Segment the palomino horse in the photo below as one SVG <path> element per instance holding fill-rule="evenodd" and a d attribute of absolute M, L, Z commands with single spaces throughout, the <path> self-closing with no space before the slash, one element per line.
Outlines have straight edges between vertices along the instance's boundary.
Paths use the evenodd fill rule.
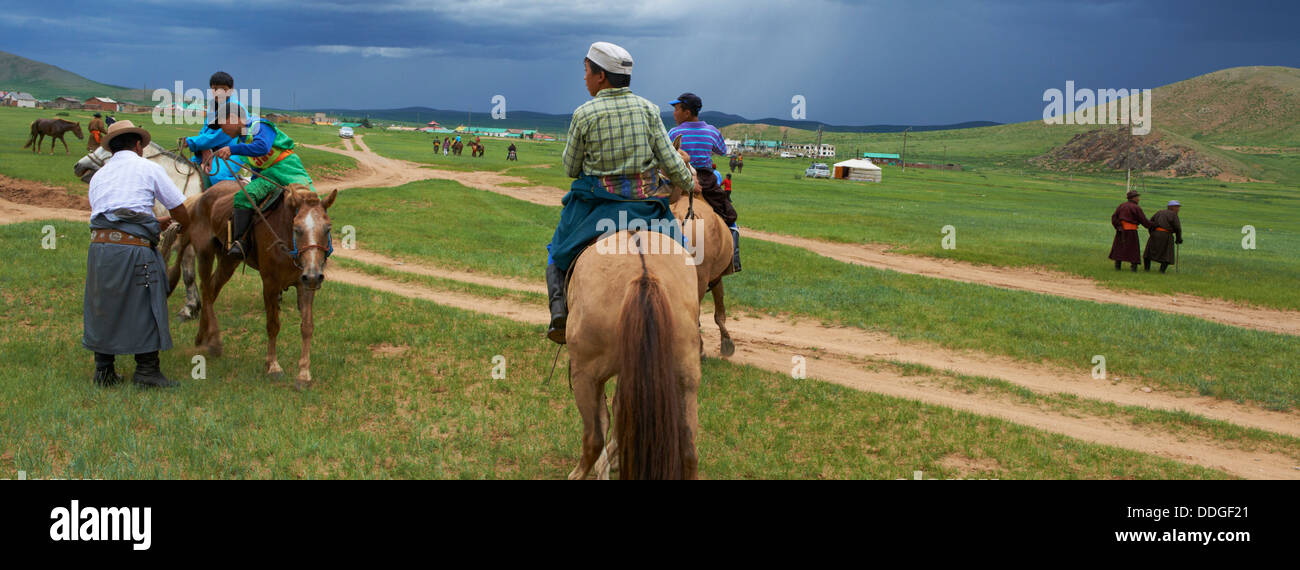
<path fill-rule="evenodd" d="M 159 250 L 168 266 L 169 292 L 174 289 L 182 272 L 186 291 L 186 302 L 177 315 L 182 320 L 188 320 L 197 314 L 200 302 L 195 281 L 194 252 L 192 248 L 185 248 L 179 252 L 176 263 L 170 262 L 170 252 L 173 241 L 166 238 L 174 236 L 174 231 L 170 234 L 164 234 L 164 238 L 160 243 Z M 161 166 L 187 199 L 187 203 L 192 202 L 193 197 L 201 194 L 206 182 L 200 170 L 182 157 L 165 149 L 156 143 L 151 143 L 145 153 L 145 158 Z M 74 164 L 74 174 L 84 182 L 88 183 L 94 175 L 112 156 L 111 151 L 98 147 Z M 156 200 L 153 208 L 155 217 L 162 218 L 169 215 L 166 209 Z"/>
<path fill-rule="evenodd" d="M 70 154 L 68 146 L 63 138 L 65 133 L 69 131 L 73 132 L 79 141 L 84 139 L 79 121 L 75 122 L 55 118 L 57 119 L 39 119 L 30 124 L 30 138 L 23 148 L 27 148 L 35 143 L 32 152 L 38 154 L 45 136 L 51 136 L 51 155 L 53 155 L 56 141 L 64 143 L 65 149 L 65 154 Z"/>
<path fill-rule="evenodd" d="M 323 199 L 304 185 L 292 184 L 285 189 L 281 204 L 265 215 L 265 221 L 258 215 L 252 230 L 256 244 L 255 250 L 247 255 L 245 263 L 259 272 L 262 279 L 262 291 L 267 320 L 267 341 L 266 373 L 277 378 L 284 374 L 277 360 L 276 341 L 279 330 L 279 304 L 283 292 L 292 286 L 297 288 L 297 303 L 301 318 L 302 347 L 296 386 L 300 391 L 311 384 L 310 347 L 314 329 L 313 304 L 315 292 L 323 285 L 325 264 L 332 247 L 329 240 L 331 223 L 326 211 L 337 197 L 337 189 Z M 215 312 L 215 303 L 221 290 L 238 266 L 240 261 L 226 255 L 224 246 L 215 236 L 223 235 L 233 206 L 233 196 L 241 189 L 237 182 L 224 181 L 212 186 L 192 205 L 188 206 L 192 223 L 181 244 L 191 240 L 198 258 L 203 298 L 195 346 L 205 347 L 211 356 L 219 356 L 223 350 Z M 219 264 L 213 274 L 214 257 Z"/>
<path fill-rule="evenodd" d="M 573 391 L 583 422 L 582 457 L 568 479 L 585 479 L 602 456 L 610 421 L 605 398 L 605 383 L 616 374 L 618 378 L 614 401 L 614 425 L 608 454 L 616 457 L 622 479 L 695 479 L 699 463 L 694 441 L 698 428 L 698 393 L 700 374 L 699 300 L 694 286 L 695 271 L 685 250 L 672 238 L 656 231 L 620 231 L 596 242 L 573 263 L 567 297 L 570 309 L 566 334 L 571 361 Z M 597 476 L 608 478 L 608 463 L 603 460 Z"/>

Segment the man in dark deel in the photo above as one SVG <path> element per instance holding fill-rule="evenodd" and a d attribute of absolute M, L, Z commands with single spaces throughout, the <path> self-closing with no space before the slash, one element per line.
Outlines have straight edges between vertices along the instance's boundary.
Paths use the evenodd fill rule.
<path fill-rule="evenodd" d="M 83 311 L 84 327 L 83 346 L 94 352 L 96 369 L 93 381 L 100 386 L 110 386 L 123 381 L 115 369 L 115 354 L 133 354 L 137 363 L 132 382 L 142 386 L 171 387 L 179 384 L 162 375 L 158 352 L 173 347 L 168 322 L 166 267 L 161 255 L 155 248 L 160 236 L 160 223 L 152 214 L 155 199 L 169 210 L 173 221 L 184 227 L 190 223 L 182 192 L 174 185 L 162 167 L 144 158 L 142 150 L 150 144 L 150 133 L 125 120 L 109 126 L 102 145 L 113 154 L 91 180 L 89 190 L 91 240 L 87 256 L 87 273 Z"/>
<path fill-rule="evenodd" d="M 1116 230 L 1109 258 L 1115 261 L 1115 269 L 1120 270 L 1124 262 L 1130 263 L 1135 273 L 1141 260 L 1141 251 L 1137 229 L 1140 225 L 1154 231 L 1155 224 L 1148 220 L 1138 204 L 1140 193 L 1130 190 L 1126 195 L 1127 201 L 1118 206 L 1112 216 L 1112 225 Z"/>
<path fill-rule="evenodd" d="M 1172 200 L 1167 203 L 1167 208 L 1157 212 L 1149 219 L 1155 226 L 1150 233 L 1144 253 L 1144 269 L 1149 271 L 1153 260 L 1160 264 L 1160 273 L 1165 273 L 1168 266 L 1176 262 L 1175 245 L 1183 243 L 1181 225 L 1178 213 L 1181 207 L 1180 202 Z"/>

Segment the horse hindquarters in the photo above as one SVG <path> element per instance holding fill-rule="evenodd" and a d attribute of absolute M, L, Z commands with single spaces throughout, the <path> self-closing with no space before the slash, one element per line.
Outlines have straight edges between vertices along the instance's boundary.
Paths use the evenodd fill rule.
<path fill-rule="evenodd" d="M 678 355 L 674 353 L 675 333 L 669 302 L 663 286 L 656 278 L 644 273 L 626 294 L 621 310 L 619 344 L 619 376 L 614 405 L 619 411 L 615 426 L 621 479 L 681 479 L 694 477 L 695 453 L 682 388 L 678 374 Z"/>

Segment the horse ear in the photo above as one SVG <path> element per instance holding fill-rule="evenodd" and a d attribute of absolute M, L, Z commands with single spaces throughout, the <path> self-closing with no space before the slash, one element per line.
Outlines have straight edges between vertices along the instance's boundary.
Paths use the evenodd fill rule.
<path fill-rule="evenodd" d="M 297 192 L 292 188 L 284 188 L 285 195 L 284 200 L 285 206 L 291 209 L 297 209 L 299 201 L 297 196 Z"/>
<path fill-rule="evenodd" d="M 336 189 L 331 191 L 331 192 L 326 198 L 322 200 L 322 204 L 323 208 L 328 209 L 333 203 L 337 195 L 338 190 Z"/>

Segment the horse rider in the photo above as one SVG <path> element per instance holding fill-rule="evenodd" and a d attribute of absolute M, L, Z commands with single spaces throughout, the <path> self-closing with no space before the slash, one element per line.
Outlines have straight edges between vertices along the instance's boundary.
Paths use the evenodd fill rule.
<path fill-rule="evenodd" d="M 1141 253 L 1137 228 L 1141 226 L 1153 231 L 1155 226 L 1147 219 L 1139 205 L 1140 193 L 1136 191 L 1129 191 L 1126 195 L 1127 200 L 1117 207 L 1111 218 L 1112 225 L 1116 230 L 1109 258 L 1115 261 L 1115 270 L 1120 270 L 1123 262 L 1131 263 L 1133 272 L 1137 271 Z"/>
<path fill-rule="evenodd" d="M 1176 262 L 1175 245 L 1183 243 L 1183 234 L 1179 217 L 1181 205 L 1178 200 L 1172 200 L 1167 203 L 1166 209 L 1156 212 L 1150 219 L 1154 227 L 1150 232 L 1143 257 L 1145 270 L 1149 271 L 1153 260 L 1160 263 L 1159 273 L 1165 273 L 1168 266 Z"/>
<path fill-rule="evenodd" d="M 198 135 L 190 137 L 182 137 L 179 144 L 186 147 L 192 152 L 191 160 L 195 166 L 211 164 L 215 162 L 215 169 L 209 174 L 206 168 L 202 171 L 208 175 L 210 185 L 226 180 L 236 180 L 239 168 L 245 164 L 241 157 L 237 157 L 228 162 L 224 161 L 211 161 L 210 155 L 212 150 L 229 144 L 232 138 L 223 132 L 218 118 L 226 116 L 225 107 L 229 105 L 243 106 L 235 94 L 233 87 L 233 76 L 223 71 L 218 71 L 210 77 L 209 86 L 213 96 L 210 107 L 207 111 L 204 126 Z"/>
<path fill-rule="evenodd" d="M 101 146 L 103 136 L 107 131 L 107 125 L 103 122 L 101 113 L 95 112 L 92 119 L 88 124 L 89 137 L 87 139 L 87 152 L 90 153 Z"/>
<path fill-rule="evenodd" d="M 726 156 L 728 152 L 724 139 L 718 129 L 699 119 L 698 115 L 702 107 L 702 99 L 693 93 L 684 93 L 668 104 L 673 106 L 673 115 L 677 125 L 667 135 L 674 140 L 681 136 L 680 148 L 690 156 L 690 163 L 695 169 L 703 197 L 728 226 L 733 237 L 733 270 L 738 273 L 741 269 L 739 256 L 737 214 L 732 204 L 730 193 L 720 184 L 719 175 L 712 158 L 714 154 Z"/>
<path fill-rule="evenodd" d="M 156 248 L 161 226 L 152 213 L 155 199 L 169 209 L 172 219 L 183 227 L 190 223 L 183 196 L 162 167 L 144 158 L 142 150 L 150 144 L 150 133 L 125 119 L 109 126 L 101 146 L 113 154 L 90 181 L 89 191 L 91 240 L 87 255 L 87 273 L 83 311 L 83 346 L 94 352 L 95 370 L 93 382 L 100 386 L 112 386 L 124 380 L 115 370 L 115 355 L 132 353 L 137 364 L 131 382 L 152 388 L 178 386 L 161 372 L 158 352 L 173 347 L 168 322 L 166 265 Z"/>
<path fill-rule="evenodd" d="M 546 276 L 551 317 L 547 337 L 556 343 L 564 344 L 567 309 L 564 290 L 567 272 L 578 253 L 601 234 L 602 221 L 622 219 L 645 221 L 648 228 L 662 228 L 677 234 L 672 237 L 681 240 L 682 232 L 668 205 L 671 189 L 660 181 L 657 170 L 663 170 L 675 187 L 690 190 L 694 183 L 690 169 L 670 143 L 657 106 L 629 91 L 633 59 L 625 49 L 612 43 L 596 42 L 591 45 L 584 61 L 586 89 L 593 98 L 579 106 L 572 115 L 563 157 L 566 174 L 575 179 L 562 201 L 563 211 L 548 249 Z"/>
<path fill-rule="evenodd" d="M 295 151 L 296 142 L 272 123 L 261 118 L 250 118 L 240 105 L 229 105 L 227 118 L 221 126 L 226 135 L 232 138 L 232 143 L 215 150 L 216 159 L 225 160 L 234 155 L 247 157 L 247 162 L 256 177 L 233 196 L 231 243 L 227 254 L 241 260 L 247 253 L 245 234 L 251 228 L 255 207 L 274 201 L 267 199 L 276 195 L 281 188 L 293 184 L 305 185 L 315 192 L 315 187 L 300 158 Z"/>
<path fill-rule="evenodd" d="M 508 149 L 508 153 L 507 160 L 517 160 L 517 150 L 516 146 L 513 142 L 509 145 Z"/>

